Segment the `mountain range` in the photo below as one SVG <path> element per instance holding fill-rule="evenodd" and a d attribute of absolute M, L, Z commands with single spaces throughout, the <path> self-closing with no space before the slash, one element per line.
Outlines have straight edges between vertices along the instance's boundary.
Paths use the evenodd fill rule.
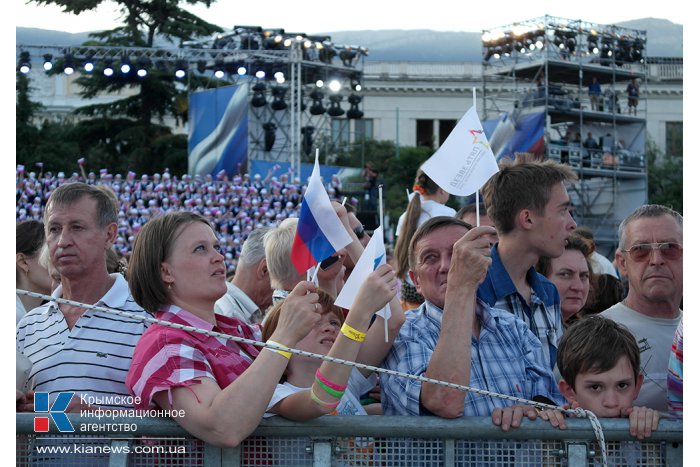
<path fill-rule="evenodd" d="M 368 48 L 369 52 L 366 61 L 404 61 L 477 62 L 482 59 L 481 32 L 467 32 L 422 30 L 367 30 L 324 32 L 318 35 L 329 35 L 335 44 L 354 45 Z M 618 23 L 617 26 L 647 31 L 647 57 L 683 57 L 683 26 L 664 19 L 645 18 Z M 16 27 L 16 45 L 59 45 L 72 46 L 79 45 L 88 40 L 88 32 L 80 33 L 72 33 L 32 28 Z M 155 44 L 159 47 L 172 47 L 173 45 L 161 40 Z"/>

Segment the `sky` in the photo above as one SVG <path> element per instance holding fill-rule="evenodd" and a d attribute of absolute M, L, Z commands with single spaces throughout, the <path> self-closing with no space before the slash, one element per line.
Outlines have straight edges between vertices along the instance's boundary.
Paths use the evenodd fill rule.
<path fill-rule="evenodd" d="M 433 0 L 407 8 L 407 2 L 395 0 L 355 0 L 348 2 L 337 2 L 338 7 L 327 6 L 324 12 L 313 12 L 318 9 L 309 2 L 291 2 L 287 0 L 267 0 L 262 10 L 258 1 L 216 0 L 209 9 L 203 6 L 188 7 L 194 14 L 225 29 L 230 29 L 235 25 L 261 26 L 265 28 L 282 28 L 289 32 L 313 33 L 352 30 L 427 29 L 442 31 L 461 31 L 474 32 L 548 15 L 605 24 L 613 24 L 630 20 L 650 17 L 666 19 L 681 25 L 688 19 L 688 2 L 669 0 L 662 2 L 645 0 L 604 2 L 553 2 L 549 5 L 542 1 L 540 7 L 521 0 L 501 0 L 498 4 L 498 12 L 476 11 L 470 5 L 483 4 L 487 2 L 468 3 L 452 0 Z M 105 0 L 96 10 L 77 15 L 63 14 L 58 6 L 38 6 L 34 3 L 27 4 L 26 0 L 13 0 L 16 10 L 16 26 L 58 30 L 75 33 L 113 28 L 120 15 L 115 2 Z"/>

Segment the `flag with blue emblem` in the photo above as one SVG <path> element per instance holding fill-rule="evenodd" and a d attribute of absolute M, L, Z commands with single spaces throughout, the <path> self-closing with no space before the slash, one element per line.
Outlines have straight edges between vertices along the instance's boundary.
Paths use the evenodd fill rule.
<path fill-rule="evenodd" d="M 350 308 L 363 282 L 371 272 L 381 265 L 386 263 L 386 253 L 384 241 L 383 227 L 381 224 L 374 232 L 369 242 L 335 301 L 335 305 L 348 309 Z M 383 317 L 388 321 L 391 316 L 391 312 L 388 303 L 384 308 L 376 312 L 376 314 Z"/>

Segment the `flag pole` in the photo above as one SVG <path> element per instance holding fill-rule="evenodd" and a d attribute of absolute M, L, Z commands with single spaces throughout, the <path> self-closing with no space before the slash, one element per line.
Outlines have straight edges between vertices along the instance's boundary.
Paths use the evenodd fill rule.
<path fill-rule="evenodd" d="M 383 186 L 381 183 L 378 187 L 379 207 L 379 216 L 380 220 L 379 227 L 379 234 L 384 235 L 383 223 L 384 219 L 383 212 Z M 388 343 L 388 318 L 384 316 L 384 333 L 385 343 Z M 375 236 L 377 233 L 375 229 Z"/>
<path fill-rule="evenodd" d="M 480 226 L 479 197 L 479 189 L 477 189 L 475 194 L 476 218 L 476 227 Z M 472 88 L 473 94 L 473 105 L 476 111 L 477 102 L 476 99 L 476 88 L 474 87 Z"/>

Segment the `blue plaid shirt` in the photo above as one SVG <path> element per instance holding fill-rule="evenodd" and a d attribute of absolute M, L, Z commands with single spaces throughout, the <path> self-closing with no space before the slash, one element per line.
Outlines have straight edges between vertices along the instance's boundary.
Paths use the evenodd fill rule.
<path fill-rule="evenodd" d="M 551 370 L 545 363 L 539 341 L 528 329 L 526 325 L 508 312 L 491 308 L 485 303 L 478 301 L 476 315 L 481 325 L 479 340 L 472 338 L 471 379 L 469 386 L 494 392 L 532 400 L 535 395 L 545 396 L 559 405 L 564 403 Z M 437 343 L 441 328 L 442 310 L 426 300 L 419 308 L 407 312 L 405 321 L 384 364 L 385 368 L 414 375 L 424 375 Z M 431 415 L 420 405 L 421 382 L 381 373 L 382 406 L 385 415 Z M 513 402 L 504 399 L 467 392 L 465 396 L 464 416 L 490 416 L 494 408 L 512 406 Z"/>
<path fill-rule="evenodd" d="M 545 360 L 551 370 L 555 367 L 558 343 L 564 331 L 561 313 L 560 297 L 555 285 L 542 275 L 538 273 L 531 267 L 527 274 L 527 281 L 531 288 L 531 303 L 528 305 L 518 291 L 505 268 L 495 245 L 491 250 L 492 263 L 488 271 L 486 278 L 479 288 L 477 296 L 492 307 L 511 312 L 526 324 L 529 328 L 538 338 L 544 351 Z"/>

